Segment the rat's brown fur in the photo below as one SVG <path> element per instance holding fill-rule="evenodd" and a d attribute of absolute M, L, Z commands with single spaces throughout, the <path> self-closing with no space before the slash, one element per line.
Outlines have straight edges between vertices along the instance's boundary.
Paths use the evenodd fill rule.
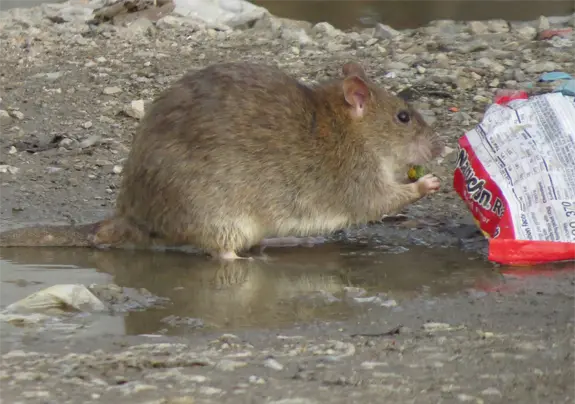
<path fill-rule="evenodd" d="M 126 163 L 114 217 L 96 225 L 59 230 L 65 237 L 54 236 L 52 245 L 149 245 L 153 244 L 194 245 L 214 255 L 230 257 L 257 244 L 266 237 L 317 235 L 377 219 L 419 199 L 437 188 L 439 184 L 428 177 L 412 184 L 401 184 L 395 177 L 406 174 L 408 164 L 422 164 L 439 155 L 444 148 L 438 138 L 411 106 L 372 83 L 358 64 L 346 64 L 343 69 L 345 77 L 309 87 L 273 67 L 244 63 L 225 63 L 188 73 L 155 100 L 140 125 Z M 55 230 L 44 227 L 0 232 L 0 245 L 49 245 L 45 236 Z M 396 115 L 402 110 L 409 112 L 411 119 L 407 124 L 399 121 Z"/>

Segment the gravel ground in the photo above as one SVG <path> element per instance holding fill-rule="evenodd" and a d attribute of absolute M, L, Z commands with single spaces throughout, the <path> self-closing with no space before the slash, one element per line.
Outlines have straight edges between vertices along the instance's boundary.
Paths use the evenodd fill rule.
<path fill-rule="evenodd" d="M 40 8 L 0 13 L 1 106 L 0 175 L 2 198 L 0 217 L 3 228 L 33 223 L 81 223 L 105 217 L 112 210 L 123 166 L 138 119 L 148 102 L 184 72 L 220 61 L 247 60 L 278 65 L 306 82 L 338 74 L 343 61 L 359 60 L 382 85 L 413 100 L 453 150 L 460 135 L 479 121 L 497 89 L 523 88 L 535 92 L 547 90 L 537 79 L 540 73 L 557 70 L 575 75 L 573 31 L 548 39 L 545 29 L 573 26 L 573 17 L 516 24 L 500 21 L 461 23 L 441 21 L 419 29 L 398 32 L 386 26 L 344 33 L 323 22 L 316 25 L 267 17 L 231 30 L 169 15 L 160 19 L 135 19 L 129 26 L 60 20 Z M 526 280 L 508 276 L 505 290 L 435 299 L 414 299 L 403 302 L 399 311 L 375 306 L 349 321 L 322 322 L 286 329 L 250 329 L 234 335 L 199 334 L 151 339 L 144 336 L 50 340 L 46 335 L 31 333 L 15 347 L 2 342 L 2 400 L 7 403 L 278 403 L 282 404 L 380 402 L 421 403 L 482 402 L 571 403 L 575 400 L 573 357 L 575 275 L 571 272 Z M 334 237 L 349 242 L 365 239 L 399 245 L 453 246 L 482 254 L 485 246 L 466 209 L 453 190 L 450 181 L 455 157 L 453 152 L 431 169 L 443 179 L 443 191 L 406 209 L 408 220 L 398 223 L 376 224 L 340 233 Z M 353 333 L 381 333 L 397 328 L 396 334 L 365 337 Z"/>

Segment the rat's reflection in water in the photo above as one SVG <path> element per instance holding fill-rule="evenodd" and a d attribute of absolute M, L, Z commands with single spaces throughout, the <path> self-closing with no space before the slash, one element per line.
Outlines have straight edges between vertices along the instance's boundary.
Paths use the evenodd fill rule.
<path fill-rule="evenodd" d="M 274 327 L 317 320 L 338 320 L 350 317 L 368 306 L 349 303 L 344 300 L 334 301 L 333 296 L 344 298 L 344 288 L 348 286 L 363 288 L 371 295 L 381 291 L 396 299 L 407 298 L 424 292 L 435 295 L 456 292 L 475 285 L 478 280 L 496 280 L 497 276 L 491 265 L 455 249 L 431 249 L 413 246 L 405 253 L 395 254 L 366 246 L 327 243 L 309 248 L 266 248 L 264 259 L 224 261 L 181 252 L 167 252 L 49 248 L 36 249 L 22 248 L 1 249 L 0 256 L 17 264 L 64 264 L 95 268 L 113 276 L 112 282 L 124 287 L 145 288 L 155 295 L 171 299 L 166 309 L 157 309 L 129 313 L 125 318 L 127 332 L 131 334 L 154 333 L 170 326 L 160 320 L 171 315 L 201 319 L 207 327 L 230 330 L 242 327 Z M 191 332 L 182 326 L 177 329 L 169 329 L 169 333 Z"/>

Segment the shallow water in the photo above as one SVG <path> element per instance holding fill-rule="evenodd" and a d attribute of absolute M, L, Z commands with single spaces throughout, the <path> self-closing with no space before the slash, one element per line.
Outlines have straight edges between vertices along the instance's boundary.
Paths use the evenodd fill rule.
<path fill-rule="evenodd" d="M 499 18 L 512 21 L 523 21 L 534 20 L 541 16 L 567 16 L 575 11 L 575 2 L 571 0 L 532 0 L 528 1 L 516 0 L 395 0 L 384 1 L 346 0 L 337 1 L 325 0 L 252 0 L 252 2 L 267 8 L 271 12 L 280 17 L 317 22 L 326 21 L 342 29 L 365 26 L 371 26 L 375 23 L 380 22 L 398 29 L 413 28 L 424 25 L 434 20 L 448 19 L 465 21 L 494 19 Z M 0 0 L 0 9 L 5 10 L 17 7 L 30 7 L 42 4 L 59 2 L 64 0 Z"/>
<path fill-rule="evenodd" d="M 173 326 L 164 320 L 169 316 L 202 320 L 204 330 L 232 331 L 241 328 L 270 328 L 326 320 L 345 320 L 374 305 L 385 305 L 395 311 L 394 304 L 417 297 L 448 296 L 465 290 L 482 288 L 498 284 L 501 278 L 492 265 L 474 255 L 451 249 L 413 247 L 409 249 L 335 244 L 326 244 L 312 247 L 266 249 L 266 258 L 224 262 L 181 252 L 119 251 L 61 248 L 6 248 L 0 250 L 0 308 L 52 285 L 67 283 L 92 284 L 115 284 L 125 287 L 146 289 L 156 296 L 170 299 L 169 306 L 115 315 L 93 316 L 83 334 L 183 334 L 197 330 L 197 324 Z M 358 296 L 356 287 L 365 290 L 365 295 Z"/>
<path fill-rule="evenodd" d="M 372 25 L 378 22 L 390 25 L 396 29 L 415 28 L 422 26 L 434 20 L 450 19 L 463 21 L 497 19 L 503 19 L 511 21 L 523 21 L 536 20 L 540 15 L 551 16 L 564 16 L 575 12 L 575 2 L 571 0 L 533 0 L 529 1 L 513 0 L 395 0 L 384 1 L 344 0 L 339 1 L 319 0 L 310 1 L 306 0 L 254 0 L 253 3 L 266 7 L 271 13 L 282 17 L 308 21 L 316 23 L 326 21 L 342 29 Z"/>

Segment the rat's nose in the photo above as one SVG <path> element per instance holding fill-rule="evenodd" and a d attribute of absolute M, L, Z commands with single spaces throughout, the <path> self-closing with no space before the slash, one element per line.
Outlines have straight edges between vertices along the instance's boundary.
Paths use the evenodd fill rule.
<path fill-rule="evenodd" d="M 432 139 L 432 148 L 431 150 L 433 158 L 439 157 L 440 156 L 444 153 L 445 149 L 445 143 L 441 137 L 436 133 L 434 133 Z"/>

